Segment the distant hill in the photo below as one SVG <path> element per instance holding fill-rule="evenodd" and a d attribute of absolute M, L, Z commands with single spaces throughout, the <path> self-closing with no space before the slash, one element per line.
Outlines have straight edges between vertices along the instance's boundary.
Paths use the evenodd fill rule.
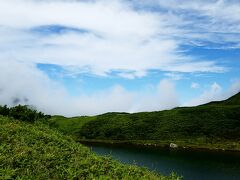
<path fill-rule="evenodd" d="M 145 112 L 129 114 L 127 113 L 108 113 L 91 117 L 79 117 L 69 121 L 67 119 L 58 121 L 56 117 L 53 121 L 51 121 L 54 126 L 61 129 L 64 129 L 66 133 L 72 134 L 77 139 L 108 141 L 110 140 L 131 142 L 136 141 L 163 143 L 177 142 L 184 145 L 188 145 L 211 148 L 212 147 L 217 147 L 229 149 L 240 149 L 240 93 L 239 93 L 224 101 L 212 102 L 204 105 L 193 107 L 181 107 L 170 110 L 151 112 Z M 75 124 L 81 124 L 78 126 Z"/>
<path fill-rule="evenodd" d="M 216 143 L 226 141 L 231 141 L 238 142 L 238 147 L 240 140 L 240 93 L 239 93 L 224 101 L 215 102 L 195 107 L 187 107 L 164 111 L 154 112 L 146 112 L 130 114 L 109 113 L 98 116 L 94 120 L 84 124 L 79 132 L 79 137 L 83 137 L 87 139 L 120 140 L 144 140 L 165 141 L 169 142 L 174 141 L 192 142 L 201 144 L 208 143 Z"/>

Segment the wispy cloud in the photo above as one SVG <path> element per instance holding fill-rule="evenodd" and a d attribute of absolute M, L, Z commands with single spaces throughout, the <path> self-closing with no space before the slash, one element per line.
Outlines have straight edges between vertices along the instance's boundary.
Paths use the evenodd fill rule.
<path fill-rule="evenodd" d="M 157 0 L 145 1 L 142 0 L 138 1 L 134 1 L 144 10 L 156 10 L 157 13 L 164 14 L 171 14 L 172 17 L 178 17 L 182 23 L 179 23 L 174 26 L 181 30 L 180 33 L 174 35 L 184 42 L 181 43 L 190 43 L 206 45 L 210 42 L 216 44 L 210 48 L 218 48 L 220 43 L 223 47 L 228 48 L 235 47 L 240 47 L 231 45 L 232 44 L 239 44 L 240 30 L 240 25 L 239 27 L 240 19 L 239 15 L 240 13 L 240 4 L 238 0 L 198 0 L 194 1 L 188 0 L 181 0 L 183 1 L 173 0 L 167 1 L 161 0 Z M 228 45 L 225 43 L 231 43 Z"/>
<path fill-rule="evenodd" d="M 181 51 L 181 46 L 185 38 L 192 39 L 198 36 L 203 39 L 207 37 L 199 33 L 191 32 L 191 25 L 196 24 L 176 14 L 167 12 L 163 13 L 156 13 L 149 11 L 142 11 L 132 8 L 131 4 L 121 1 L 36 1 L 14 0 L 12 1 L 1 1 L 0 11 L 1 15 L 0 22 L 1 28 L 0 33 L 1 37 L 5 36 L 0 42 L 5 45 L 2 48 L 1 59 L 12 57 L 23 61 L 37 63 L 54 64 L 66 67 L 69 66 L 88 67 L 90 73 L 101 75 L 105 75 L 110 72 L 116 70 L 120 70 L 124 72 L 118 74 L 123 77 L 139 77 L 135 74 L 147 74 L 146 71 L 154 69 L 158 70 L 178 72 L 221 72 L 226 69 L 220 66 L 215 62 L 190 56 Z M 174 8 L 172 7 L 165 7 L 166 4 L 160 3 L 163 8 Z M 177 10 L 186 7 L 176 6 Z M 125 71 L 132 72 L 126 75 Z"/>

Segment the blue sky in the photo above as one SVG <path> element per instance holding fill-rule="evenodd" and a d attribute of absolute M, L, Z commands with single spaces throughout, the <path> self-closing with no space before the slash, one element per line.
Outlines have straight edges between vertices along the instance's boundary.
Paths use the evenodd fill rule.
<path fill-rule="evenodd" d="M 21 103 L 27 103 L 35 106 L 42 111 L 53 114 L 61 114 L 69 116 L 98 114 L 111 111 L 124 111 L 129 112 L 150 111 L 168 109 L 178 106 L 189 106 L 202 104 L 210 101 L 225 99 L 240 91 L 240 3 L 236 0 L 213 0 L 209 1 L 203 0 L 192 1 L 188 0 L 179 1 L 175 0 L 166 1 L 162 0 L 136 1 L 120 0 L 76 1 L 50 0 L 40 1 L 13 0 L 12 2 L 0 1 L 0 53 L 0 103 L 14 105 L 14 99 L 19 98 Z"/>

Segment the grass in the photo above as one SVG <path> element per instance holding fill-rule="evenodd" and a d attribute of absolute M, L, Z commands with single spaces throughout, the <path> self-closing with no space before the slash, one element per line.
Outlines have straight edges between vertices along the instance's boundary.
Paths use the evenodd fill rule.
<path fill-rule="evenodd" d="M 93 153 L 87 148 L 76 142 L 71 138 L 60 133 L 39 122 L 32 124 L 15 120 L 0 116 L 0 179 L 157 179 L 168 180 L 181 179 L 173 174 L 167 177 L 158 174 L 136 166 L 126 165 L 120 163 L 108 157 L 100 157 Z"/>
<path fill-rule="evenodd" d="M 59 130 L 65 134 L 69 134 L 71 132 L 72 136 L 73 135 L 79 134 L 79 130 L 81 129 L 84 124 L 95 119 L 95 117 L 93 116 L 83 116 L 67 118 L 63 116 L 54 115 L 56 116 L 52 116 L 48 121 L 48 124 L 53 128 L 55 128 Z"/>

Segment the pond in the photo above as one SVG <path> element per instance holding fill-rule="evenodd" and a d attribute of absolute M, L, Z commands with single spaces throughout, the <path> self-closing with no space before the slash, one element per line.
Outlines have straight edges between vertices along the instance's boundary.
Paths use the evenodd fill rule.
<path fill-rule="evenodd" d="M 168 176 L 171 172 L 175 172 L 179 175 L 183 176 L 185 180 L 240 180 L 240 152 L 217 151 L 197 150 L 199 151 L 181 150 L 170 149 L 168 148 L 157 149 L 142 147 L 124 146 L 107 145 L 85 144 L 93 150 L 96 154 L 101 155 L 109 155 L 118 160 L 124 163 L 130 164 L 134 164 L 140 166 L 146 167 L 151 170 L 155 170 L 157 172 Z"/>

